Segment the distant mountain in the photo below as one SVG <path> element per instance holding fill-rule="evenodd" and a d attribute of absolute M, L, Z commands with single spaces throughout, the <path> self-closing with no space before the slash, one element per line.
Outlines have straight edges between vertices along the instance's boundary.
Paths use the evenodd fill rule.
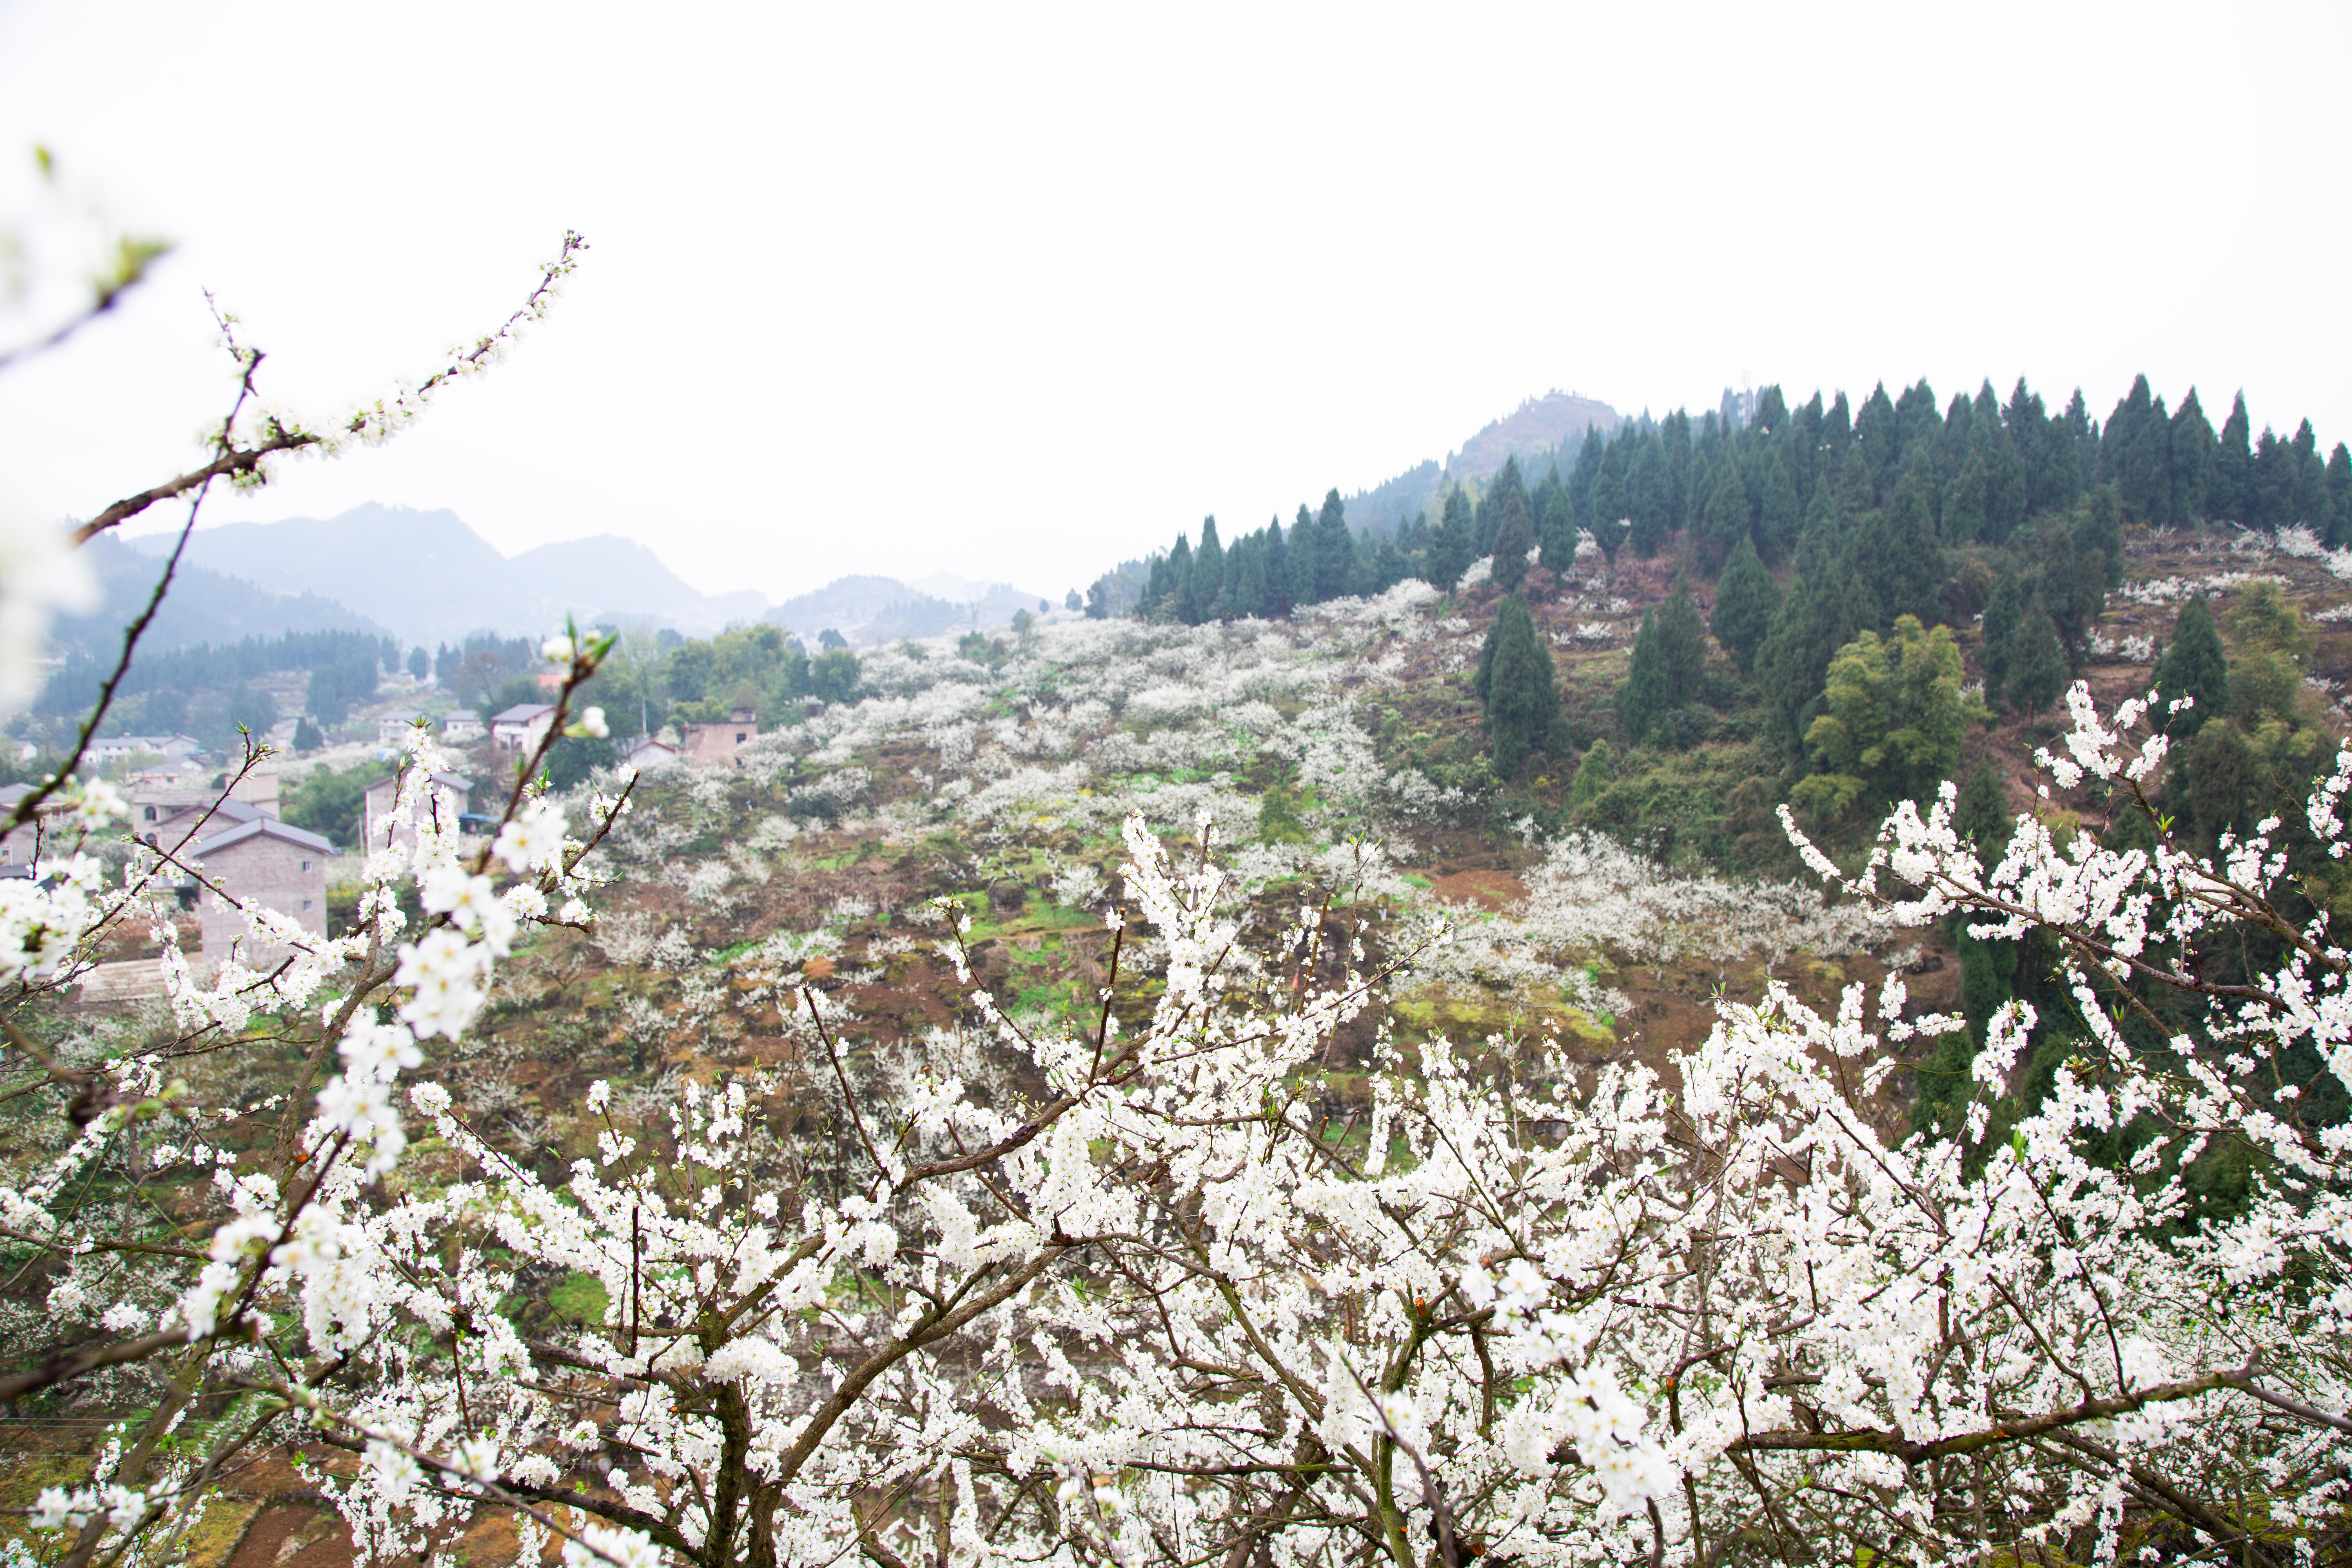
<path fill-rule="evenodd" d="M 922 579 L 923 584 L 955 595 L 950 599 L 895 579 L 875 575 L 852 575 L 769 609 L 761 618 L 791 628 L 813 652 L 824 630 L 836 630 L 853 646 L 879 646 L 908 637 L 927 637 L 955 630 L 1003 626 L 1022 610 L 1036 612 L 1042 599 L 1004 584 L 975 584 L 944 573 Z"/>
<path fill-rule="evenodd" d="M 1446 488 L 1454 483 L 1482 485 L 1499 471 L 1507 457 L 1517 456 L 1524 469 L 1536 461 L 1559 460 L 1564 473 L 1589 428 L 1598 426 L 1605 435 L 1614 431 L 1622 419 L 1605 403 L 1557 390 L 1527 401 L 1510 415 L 1492 422 L 1466 440 L 1443 465 L 1429 458 L 1401 475 L 1345 500 L 1348 520 L 1360 531 L 1388 532 L 1418 512 L 1437 510 Z"/>
<path fill-rule="evenodd" d="M 455 642 L 474 630 L 531 636 L 559 626 L 568 612 L 583 625 L 640 618 L 697 636 L 756 617 L 766 601 L 755 592 L 705 596 L 680 579 L 644 545 L 609 535 L 539 547 L 509 560 L 448 510 L 424 510 L 370 503 L 331 519 L 231 524 L 200 531 L 190 540 L 189 562 L 280 595 L 316 595 L 336 601 L 409 643 Z M 169 552 L 171 534 L 150 534 L 127 542 L 150 556 Z"/>
<path fill-rule="evenodd" d="M 276 592 L 184 561 L 169 594 L 141 644 L 153 653 L 204 643 L 223 645 L 251 637 L 269 637 L 291 631 L 354 630 L 378 637 L 388 635 L 387 628 L 332 600 L 310 594 Z M 101 658 L 119 652 L 125 626 L 146 606 L 161 574 L 171 536 L 163 536 L 158 552 L 149 553 L 110 534 L 102 534 L 83 548 L 100 586 L 100 605 L 90 615 L 61 616 L 55 627 L 56 650 L 61 655 L 79 652 Z"/>

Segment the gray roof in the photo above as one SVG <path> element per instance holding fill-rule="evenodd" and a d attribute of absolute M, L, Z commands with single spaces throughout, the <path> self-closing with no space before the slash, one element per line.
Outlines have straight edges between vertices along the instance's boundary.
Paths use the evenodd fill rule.
<path fill-rule="evenodd" d="M 208 856 L 222 849 L 264 837 L 286 841 L 329 854 L 333 853 L 333 847 L 326 837 L 288 825 L 274 817 L 257 816 L 252 820 L 206 838 L 194 847 L 194 853 L 200 857 Z"/>
<path fill-rule="evenodd" d="M 452 773 L 437 771 L 431 775 L 435 784 L 468 795 L 475 786 L 475 781 Z M 367 786 L 364 793 L 372 797 L 389 786 L 397 785 L 399 775 L 395 773 Z"/>
<path fill-rule="evenodd" d="M 530 722 L 543 714 L 554 712 L 554 705 L 543 704 L 517 704 L 493 716 L 491 722 Z"/>

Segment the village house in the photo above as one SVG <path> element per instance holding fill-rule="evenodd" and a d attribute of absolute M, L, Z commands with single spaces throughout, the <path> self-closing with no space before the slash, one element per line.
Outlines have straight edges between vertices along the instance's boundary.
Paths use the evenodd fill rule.
<path fill-rule="evenodd" d="M 284 954 L 275 945 L 255 943 L 247 916 L 223 900 L 216 888 L 293 918 L 304 930 L 323 937 L 326 933 L 326 865 L 333 848 L 327 839 L 271 817 L 259 816 L 208 836 L 194 847 L 210 881 L 198 899 L 203 952 L 208 960 L 225 959 L 241 940 L 245 963 L 259 965 Z"/>
<path fill-rule="evenodd" d="M 410 836 L 404 827 L 396 829 L 391 825 L 400 781 L 394 774 L 368 786 L 362 795 L 362 853 L 370 853 L 392 844 L 407 842 Z M 440 823 L 454 829 L 467 812 L 474 781 L 451 773 L 436 772 L 432 776 L 427 808 Z"/>
<path fill-rule="evenodd" d="M 738 708 L 731 710 L 730 720 L 724 723 L 695 722 L 681 725 L 683 754 L 698 761 L 730 762 L 739 768 L 742 765 L 738 752 L 759 733 L 754 709 Z"/>
<path fill-rule="evenodd" d="M 492 739 L 500 749 L 519 752 L 535 751 L 547 735 L 556 710 L 552 705 L 525 703 L 513 706 L 492 716 L 489 725 Z"/>
<path fill-rule="evenodd" d="M 647 737 L 639 740 L 628 750 L 624 758 L 625 764 L 641 773 L 664 767 L 675 763 L 679 754 L 678 749 L 657 739 Z"/>
<path fill-rule="evenodd" d="M 379 745 L 396 747 L 404 743 L 417 721 L 425 716 L 416 710 L 397 710 L 380 716 L 377 721 L 377 737 Z"/>
<path fill-rule="evenodd" d="M 451 710 L 442 721 L 442 737 L 445 742 L 455 744 L 469 743 L 480 740 L 485 733 L 485 726 L 478 710 L 461 708 Z"/>
<path fill-rule="evenodd" d="M 36 823 L 26 823 L 0 835 L 0 878 L 28 878 L 32 875 L 37 852 L 37 828 Z M 0 820 L 13 814 L 18 805 L 32 791 L 33 785 L 18 784 L 0 788 Z"/>
<path fill-rule="evenodd" d="M 136 755 L 148 754 L 179 760 L 192 757 L 203 750 L 201 744 L 194 737 L 175 733 L 168 735 L 126 735 L 92 739 L 84 755 L 90 762 L 100 764 L 120 762 Z"/>
<path fill-rule="evenodd" d="M 175 805 L 166 800 L 133 803 L 134 828 L 142 841 L 169 849 L 194 830 L 211 835 L 276 815 L 233 797 L 224 798 L 208 790 Z"/>

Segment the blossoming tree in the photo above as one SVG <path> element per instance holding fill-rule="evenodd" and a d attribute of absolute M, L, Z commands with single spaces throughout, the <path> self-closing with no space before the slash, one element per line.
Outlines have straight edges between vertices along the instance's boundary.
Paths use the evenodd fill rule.
<path fill-rule="evenodd" d="M 0 1394 L 142 1393 L 84 1482 L 43 1493 L 16 1561 L 165 1563 L 241 1460 L 267 1447 L 302 1453 L 369 1562 L 433 1550 L 483 1509 L 513 1516 L 526 1553 L 623 1564 L 940 1563 L 1577 1563 L 2117 1558 L 2144 1550 L 2281 1563 L 2344 1551 L 2349 1132 L 2304 1121 L 2281 1064 L 2306 1049 L 2352 1086 L 2352 971 L 2311 875 L 2342 856 L 2351 752 L 2311 799 L 2294 851 L 2269 826 L 2208 861 L 2175 845 L 2147 798 L 2167 750 L 2143 703 L 2102 715 L 2078 688 L 2063 750 L 2041 759 L 2050 801 L 2141 812 L 2155 847 L 2114 848 L 2029 815 L 1990 871 L 1953 826 L 1954 795 L 1898 807 L 1856 875 L 1806 845 L 1814 868 L 1898 926 L 1964 919 L 1983 940 L 2054 939 L 2076 1008 L 2058 1021 L 2012 1002 L 1990 1028 L 1965 1137 L 1948 1142 L 1895 1131 L 1899 1047 L 1960 1026 L 1911 1012 L 1899 978 L 1822 1015 L 1775 986 L 1671 1067 L 1589 1066 L 1547 1037 L 1402 1043 L 1381 1013 L 1386 981 L 1447 940 L 1433 928 L 1381 963 L 1317 901 L 1269 926 L 1232 899 L 1206 823 L 1183 865 L 1139 819 L 1127 826 L 1123 899 L 1153 937 L 1149 1010 L 1119 1024 L 1127 925 L 1086 1019 L 1043 1028 L 971 994 L 999 1068 L 941 1052 L 885 1098 L 857 1092 L 836 1045 L 835 1003 L 774 974 L 849 1131 L 840 1158 L 779 1159 L 762 1082 L 715 1074 L 655 1106 L 600 1084 L 596 1148 L 553 1179 L 485 1138 L 444 1055 L 477 1024 L 494 972 L 532 924 L 589 925 L 600 837 L 631 805 L 627 788 L 592 799 L 578 831 L 524 769 L 493 839 L 468 850 L 432 805 L 430 744 L 410 742 L 391 836 L 370 851 L 355 930 L 324 940 L 256 908 L 256 930 L 287 956 L 199 977 L 175 956 L 156 895 L 166 868 L 204 879 L 179 847 L 131 847 L 118 877 L 89 851 L 120 813 L 108 790 L 64 780 L 43 880 L 7 888 L 0 1006 L 17 1014 L 73 979 L 106 931 L 145 920 L 165 943 L 175 1035 L 126 1054 L 47 1050 L 12 1018 L 9 1043 L 70 1116 L 70 1138 L 0 1184 L 0 1229 L 41 1260 L 49 1317 L 73 1333 L 11 1353 Z M 1377 1041 L 1370 1111 L 1335 1123 L 1315 1090 L 1334 1030 L 1366 1016 Z M 2075 1045 L 2048 1100 L 1990 1135 L 2022 1049 L 2061 1026 Z M 2216 1140 L 2251 1152 L 2245 1201 L 2201 1207 L 2182 1172 Z M 301 426 L 236 415 L 190 494 Z M 278 1075 L 259 1099 L 200 1094 L 191 1063 L 236 1051 Z M 571 703 L 608 646 L 561 637 L 558 731 L 598 724 Z M 155 1172 L 210 1171 L 194 1226 L 142 1198 Z M 530 1310 L 553 1279 L 581 1277 L 598 1303 L 564 1328 Z M 2214 979 L 2210 950 L 2252 933 L 2276 962 Z M 240 410 L 258 357 L 239 350 Z"/>

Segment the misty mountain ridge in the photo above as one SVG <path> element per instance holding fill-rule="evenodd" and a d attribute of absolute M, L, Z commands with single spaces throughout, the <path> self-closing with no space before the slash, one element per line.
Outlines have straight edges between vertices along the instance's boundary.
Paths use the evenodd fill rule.
<path fill-rule="evenodd" d="M 1358 530 L 1385 534 L 1424 510 L 1433 513 L 1445 489 L 1456 482 L 1482 486 L 1512 457 L 1519 458 L 1523 468 L 1558 453 L 1564 471 L 1588 430 L 1597 426 L 1604 436 L 1613 434 L 1623 419 L 1610 405 L 1582 395 L 1556 390 L 1526 400 L 1511 414 L 1489 422 L 1441 463 L 1429 458 L 1384 482 L 1344 498 L 1348 519 Z"/>
<path fill-rule="evenodd" d="M 160 651 L 200 644 L 225 646 L 250 637 L 271 637 L 290 632 L 357 631 L 378 637 L 388 635 L 386 627 L 330 597 L 312 593 L 276 591 L 184 561 L 170 591 L 142 641 L 142 647 Z M 136 547 L 143 542 L 103 534 L 92 539 L 83 551 L 100 586 L 99 605 L 89 614 L 61 616 L 53 631 L 57 653 L 110 657 L 120 652 L 125 627 L 146 606 L 155 588 L 172 535 L 162 535 L 163 548 L 150 552 Z"/>
<path fill-rule="evenodd" d="M 824 630 L 836 630 L 852 647 L 881 646 L 908 637 L 923 638 L 960 630 L 1005 625 L 1020 611 L 1036 612 L 1045 600 L 1004 584 L 981 584 L 940 572 L 912 584 L 877 574 L 853 574 L 771 608 L 761 618 L 793 631 L 813 651 Z"/>
<path fill-rule="evenodd" d="M 457 643 L 470 632 L 488 630 L 509 636 L 542 634 L 570 615 L 583 625 L 645 620 L 696 636 L 756 618 L 767 605 L 756 590 L 707 596 L 687 584 L 645 545 L 613 534 L 551 543 L 507 558 L 453 511 L 367 503 L 332 518 L 226 524 L 200 530 L 190 538 L 185 562 L 278 595 L 309 595 L 331 601 L 411 644 Z M 150 557 L 168 554 L 174 535 L 163 531 L 124 542 Z"/>

